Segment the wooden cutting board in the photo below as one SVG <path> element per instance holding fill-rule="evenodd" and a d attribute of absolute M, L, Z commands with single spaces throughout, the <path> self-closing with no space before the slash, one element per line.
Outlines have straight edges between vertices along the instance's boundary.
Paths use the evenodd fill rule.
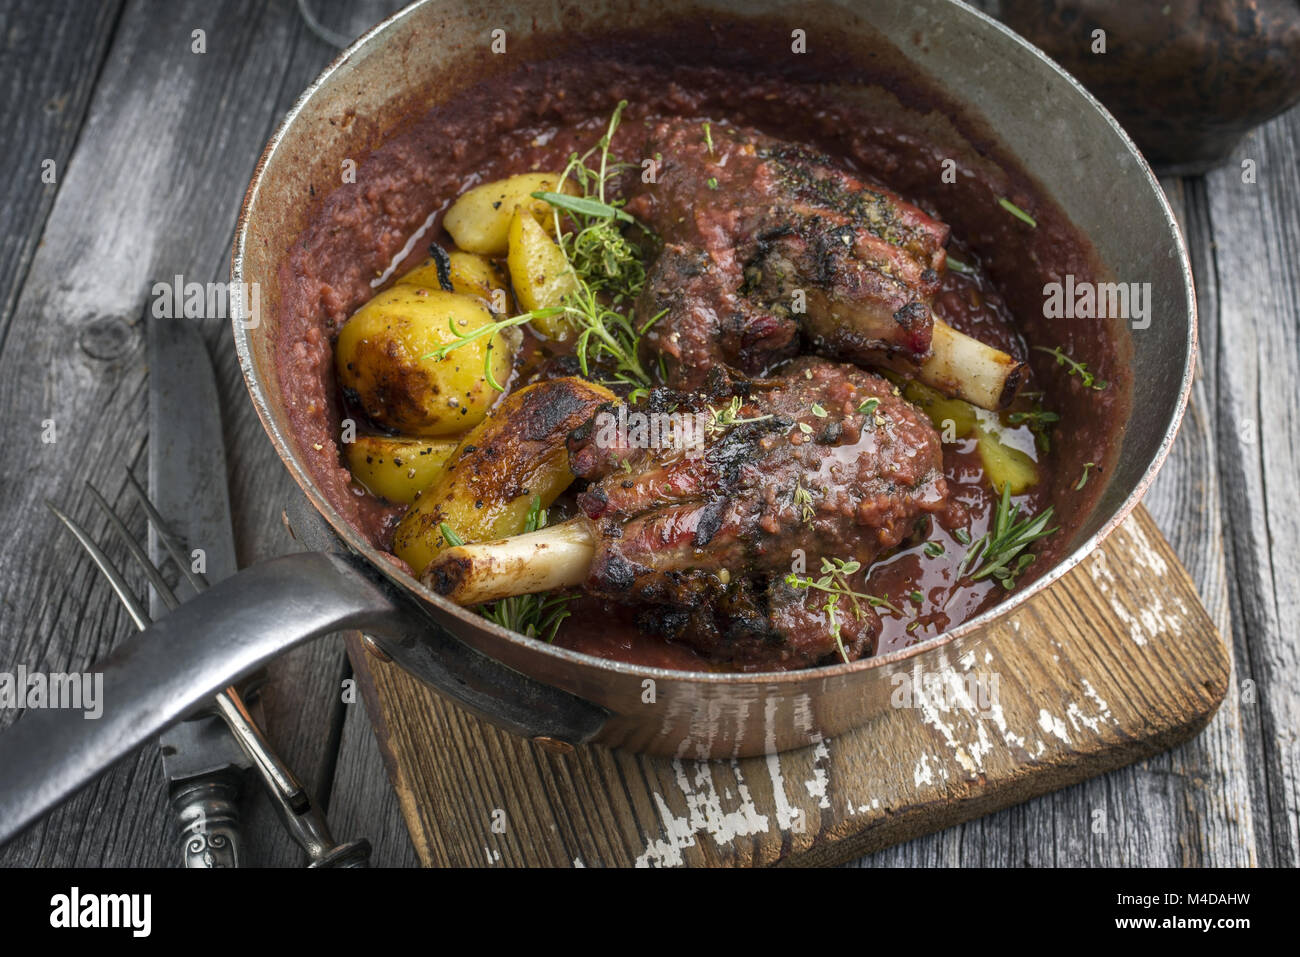
<path fill-rule="evenodd" d="M 426 866 L 561 866 L 834 864 L 1005 807 L 1155 754 L 1189 738 L 1203 728 L 1226 693 L 1230 673 L 1226 651 L 1184 568 L 1141 506 L 1080 567 L 987 632 L 987 639 L 961 659 L 927 658 L 926 672 L 997 674 L 997 707 L 922 683 L 910 703 L 847 735 L 778 756 L 707 762 L 648 757 L 591 745 L 562 756 L 504 732 L 446 702 L 414 678 L 364 652 L 355 635 L 349 639 L 350 658 L 417 852 Z M 989 690 L 958 681 L 957 689 Z"/>

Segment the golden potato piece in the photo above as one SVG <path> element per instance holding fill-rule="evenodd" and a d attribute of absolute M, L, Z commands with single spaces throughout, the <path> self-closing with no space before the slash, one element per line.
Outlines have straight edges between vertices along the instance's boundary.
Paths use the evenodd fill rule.
<path fill-rule="evenodd" d="M 934 426 L 943 437 L 966 438 L 976 428 L 977 416 L 975 407 L 961 399 L 949 398 L 939 391 L 917 381 L 910 381 L 903 387 L 903 396 L 927 414 Z"/>
<path fill-rule="evenodd" d="M 998 434 L 981 423 L 976 430 L 977 448 L 987 481 L 993 490 L 1000 492 L 1004 486 L 1010 485 L 1011 494 L 1022 494 L 1037 483 L 1039 479 L 1037 466 L 1034 460 L 1024 452 L 1003 442 Z"/>
<path fill-rule="evenodd" d="M 463 335 L 493 322 L 491 313 L 478 300 L 457 294 L 400 283 L 376 295 L 350 318 L 339 334 L 334 355 L 340 384 L 352 392 L 371 419 L 382 427 L 411 436 L 450 436 L 478 424 L 501 395 L 484 376 L 484 360 L 491 355 L 493 378 L 504 385 L 511 369 L 511 351 L 499 335 L 485 335 L 458 348 L 440 359 L 431 354 L 441 347 L 458 341 L 451 324 Z"/>
<path fill-rule="evenodd" d="M 523 532 L 534 495 L 545 508 L 573 481 L 566 444 L 567 434 L 588 420 L 599 405 L 615 398 L 607 389 L 578 378 L 566 377 L 536 383 L 514 392 L 463 438 L 440 477 L 408 511 L 397 527 L 392 550 L 420 575 L 438 552 L 454 543 L 447 541 L 444 525 L 464 542 L 492 540 Z"/>
<path fill-rule="evenodd" d="M 444 216 L 443 226 L 461 250 L 488 256 L 501 257 L 507 254 L 509 224 L 516 210 L 522 207 L 548 230 L 553 228 L 554 218 L 549 204 L 530 195 L 534 192 L 576 192 L 576 187 L 567 179 L 563 190 L 558 189 L 559 173 L 524 173 L 475 187 L 458 198 Z"/>
<path fill-rule="evenodd" d="M 509 228 L 507 263 L 516 297 L 524 310 L 533 310 L 562 306 L 577 285 L 576 277 L 562 249 L 531 216 L 517 210 Z M 572 330 L 571 323 L 563 316 L 535 316 L 530 324 L 549 338 L 563 340 Z"/>
<path fill-rule="evenodd" d="M 510 312 L 509 287 L 504 275 L 495 263 L 486 257 L 453 249 L 447 255 L 447 277 L 452 287 L 451 291 L 480 299 L 491 308 L 503 313 Z M 434 290 L 444 289 L 441 283 L 436 259 L 432 256 L 397 279 L 397 284 L 407 284 Z"/>
<path fill-rule="evenodd" d="M 1012 494 L 1021 494 L 1038 482 L 1037 462 L 1023 451 L 1003 442 L 997 416 L 958 398 L 949 398 L 934 388 L 917 381 L 910 381 L 903 388 L 903 396 L 924 412 L 945 441 L 974 436 L 986 479 L 995 491 L 1000 491 L 1003 485 L 1010 483 Z"/>
<path fill-rule="evenodd" d="M 359 435 L 353 442 L 344 444 L 345 457 L 353 476 L 372 492 L 393 503 L 412 504 L 441 474 L 445 463 L 458 444 L 458 439 L 419 439 L 373 435 Z"/>

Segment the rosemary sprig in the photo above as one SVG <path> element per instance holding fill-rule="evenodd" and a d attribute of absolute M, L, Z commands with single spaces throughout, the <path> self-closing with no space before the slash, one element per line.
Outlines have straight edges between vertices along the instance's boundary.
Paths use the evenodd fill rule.
<path fill-rule="evenodd" d="M 946 263 L 948 268 L 955 272 L 965 275 L 971 275 L 975 273 L 974 268 L 955 258 L 950 254 L 946 254 Z"/>
<path fill-rule="evenodd" d="M 972 544 L 958 569 L 958 579 L 969 572 L 970 581 L 980 581 L 990 577 L 998 581 L 1008 590 L 1014 587 L 1016 578 L 1036 557 L 1023 551 L 1032 543 L 1057 531 L 1057 527 L 1047 528 L 1055 509 L 1050 506 L 1036 516 L 1027 516 L 1021 520 L 1019 506 L 1011 503 L 1010 483 L 1003 484 L 1003 491 L 995 512 L 992 528 Z"/>
<path fill-rule="evenodd" d="M 504 627 L 530 637 L 542 637 L 549 643 L 553 641 L 560 625 L 571 613 L 568 606 L 571 596 L 562 594 L 542 593 L 516 596 L 481 605 L 477 610 L 484 617 Z M 541 498 L 534 494 L 524 531 L 529 533 L 547 525 L 547 511 L 541 507 Z"/>
<path fill-rule="evenodd" d="M 620 223 L 638 227 L 648 238 L 654 234 L 621 208 L 624 200 L 612 200 L 606 195 L 610 181 L 627 165 L 611 160 L 610 145 L 628 101 L 621 101 L 614 111 L 603 137 L 583 155 L 572 154 L 560 178 L 560 192 L 532 194 L 551 204 L 556 237 L 578 278 L 595 292 L 605 292 L 616 303 L 634 300 L 646 283 L 642 249 L 631 241 Z M 563 183 L 571 178 L 582 192 L 580 197 L 569 196 L 562 191 Z M 561 210 L 568 213 L 576 228 L 571 231 L 562 230 Z M 588 164 L 598 155 L 595 168 Z"/>
<path fill-rule="evenodd" d="M 998 201 L 1002 208 L 1009 212 L 1014 216 L 1034 228 L 1037 228 L 1037 222 L 1033 217 L 1008 199 L 1004 197 L 1000 197 Z"/>
<path fill-rule="evenodd" d="M 1066 354 L 1060 346 L 1050 349 L 1043 346 L 1034 346 L 1035 350 L 1046 353 L 1055 357 L 1058 365 L 1062 365 L 1067 367 L 1069 375 L 1078 375 L 1084 387 L 1103 392 L 1108 386 L 1108 381 L 1099 379 L 1087 369 L 1087 364 L 1074 360 Z"/>

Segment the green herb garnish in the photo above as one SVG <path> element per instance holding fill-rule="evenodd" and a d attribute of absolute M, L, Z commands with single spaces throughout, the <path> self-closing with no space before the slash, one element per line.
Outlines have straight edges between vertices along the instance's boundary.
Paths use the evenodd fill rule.
<path fill-rule="evenodd" d="M 1014 216 L 1034 228 L 1037 228 L 1037 222 L 1032 216 L 1006 198 L 1001 196 L 998 201 L 1000 205 Z"/>
<path fill-rule="evenodd" d="M 1034 346 L 1035 350 L 1046 353 L 1055 357 L 1058 365 L 1067 366 L 1069 375 L 1078 375 L 1085 387 L 1098 391 L 1105 390 L 1109 383 L 1105 380 L 1098 379 L 1087 368 L 1086 364 L 1074 360 L 1066 354 L 1060 346 L 1051 349 L 1041 346 Z"/>
<path fill-rule="evenodd" d="M 945 548 L 941 543 L 933 541 L 929 541 L 924 544 L 923 550 L 926 555 L 930 557 L 938 557 L 945 554 Z"/>
<path fill-rule="evenodd" d="M 603 366 L 610 375 L 604 382 L 648 389 L 653 384 L 639 357 L 639 341 L 663 313 L 642 322 L 635 317 L 631 305 L 645 285 L 644 251 L 627 236 L 633 226 L 650 238 L 650 231 L 622 209 L 622 201 L 607 198 L 608 183 L 625 165 L 611 161 L 609 146 L 627 103 L 623 100 L 614 111 L 604 136 L 584 154 L 573 153 L 559 180 L 561 185 L 570 178 L 582 192 L 578 197 L 559 192 L 539 192 L 532 195 L 551 204 L 558 243 L 575 277 L 575 288 L 559 306 L 540 309 L 492 322 L 464 334 L 449 322 L 455 340 L 424 357 L 444 359 L 450 352 L 482 337 L 494 335 L 537 318 L 565 317 L 578 333 L 575 350 L 583 375 L 590 377 L 592 367 Z M 485 360 L 485 376 L 494 390 L 505 391 L 492 375 L 490 349 Z M 562 213 L 572 222 L 574 229 L 563 230 Z"/>
<path fill-rule="evenodd" d="M 445 541 L 450 545 L 454 547 L 465 545 L 465 541 L 445 522 L 441 522 L 439 528 Z"/>
<path fill-rule="evenodd" d="M 571 595 L 548 593 L 515 596 L 484 604 L 478 607 L 478 613 L 501 626 L 529 637 L 542 637 L 549 643 L 553 641 L 560 625 L 571 613 L 568 607 Z M 547 511 L 542 508 L 540 496 L 533 495 L 524 531 L 531 532 L 547 525 Z"/>
<path fill-rule="evenodd" d="M 965 275 L 973 275 L 975 272 L 974 268 L 955 258 L 950 254 L 946 254 L 946 263 L 948 268 L 957 273 Z"/>
<path fill-rule="evenodd" d="M 1019 506 L 1011 503 L 1010 483 L 1005 483 L 996 509 L 992 528 L 973 543 L 958 569 L 959 578 L 969 570 L 971 581 L 977 581 L 993 577 L 1009 590 L 1014 587 L 1016 578 L 1036 557 L 1023 551 L 1033 542 L 1057 531 L 1057 527 L 1047 528 L 1055 509 L 1050 506 L 1036 516 L 1031 516 L 1021 519 Z"/>
<path fill-rule="evenodd" d="M 740 412 L 744 403 L 740 396 L 734 396 L 728 405 L 720 409 L 712 407 L 707 407 L 707 413 L 710 419 L 705 431 L 710 433 L 719 432 L 736 425 L 763 421 L 773 418 L 771 414 L 749 417 L 740 417 Z"/>
<path fill-rule="evenodd" d="M 861 563 L 855 560 L 829 559 L 823 558 L 821 566 L 822 576 L 817 579 L 792 573 L 785 578 L 786 583 L 793 588 L 819 590 L 829 595 L 823 608 L 828 614 L 836 644 L 845 663 L 850 661 L 842 642 L 841 631 L 837 613 L 840 598 L 848 597 L 852 603 L 855 616 L 861 621 L 863 614 L 861 602 L 865 602 L 872 607 L 885 607 L 897 614 L 902 613 L 887 600 L 853 590 L 847 578 L 861 570 Z"/>
<path fill-rule="evenodd" d="M 1096 463 L 1092 462 L 1084 463 L 1082 474 L 1078 482 L 1074 487 L 1074 490 L 1082 490 L 1088 481 L 1090 470 L 1096 467 Z"/>
<path fill-rule="evenodd" d="M 806 523 L 811 523 L 815 515 L 815 510 L 811 493 L 810 491 L 802 487 L 801 482 L 797 482 L 793 497 L 794 504 L 801 509 L 801 519 Z"/>
<path fill-rule="evenodd" d="M 565 194 L 545 191 L 531 193 L 531 197 L 543 200 L 551 205 L 583 216 L 604 219 L 616 218 L 627 223 L 637 222 L 631 215 L 616 207 L 599 200 L 586 197 L 576 197 Z"/>
<path fill-rule="evenodd" d="M 1052 424 L 1061 420 L 1058 414 L 1046 410 L 1040 405 L 1036 404 L 1033 410 L 1029 411 L 1008 413 L 1007 418 L 1010 425 L 1028 425 L 1040 450 L 1047 454 L 1051 450 L 1050 435 L 1050 428 Z"/>

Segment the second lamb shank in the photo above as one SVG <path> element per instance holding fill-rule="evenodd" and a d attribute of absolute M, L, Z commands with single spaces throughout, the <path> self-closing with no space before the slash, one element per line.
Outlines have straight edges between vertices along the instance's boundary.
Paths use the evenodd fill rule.
<path fill-rule="evenodd" d="M 648 272 L 637 315 L 661 315 L 645 337 L 644 348 L 664 358 L 671 384 L 681 388 L 698 388 L 713 368 L 721 366 L 752 376 L 797 353 L 808 352 L 865 365 L 888 365 L 984 407 L 999 408 L 1012 398 L 1023 373 L 1021 363 L 936 321 L 930 309 L 945 267 L 949 228 L 888 190 L 856 178 L 813 150 L 774 139 L 752 129 L 674 118 L 655 123 L 648 132 L 644 155 L 657 157 L 655 182 L 641 186 L 626 209 L 655 229 L 664 246 Z"/>

